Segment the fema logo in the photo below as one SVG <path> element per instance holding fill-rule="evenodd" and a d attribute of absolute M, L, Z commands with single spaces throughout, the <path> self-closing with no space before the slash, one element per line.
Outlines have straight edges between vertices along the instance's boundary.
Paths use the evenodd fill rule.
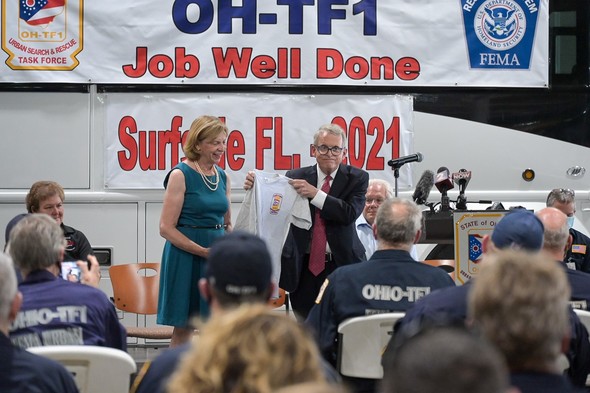
<path fill-rule="evenodd" d="M 492 50 L 501 51 L 509 50 L 519 43 L 524 37 L 526 30 L 526 19 L 524 11 L 516 2 L 508 0 L 489 0 L 481 5 L 476 12 L 473 23 L 474 30 L 477 37 L 483 45 Z"/>

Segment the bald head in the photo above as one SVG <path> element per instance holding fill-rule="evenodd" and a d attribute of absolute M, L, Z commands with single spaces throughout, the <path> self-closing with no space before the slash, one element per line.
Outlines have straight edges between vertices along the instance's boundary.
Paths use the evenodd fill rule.
<path fill-rule="evenodd" d="M 567 216 L 561 211 L 553 207 L 547 207 L 540 210 L 536 213 L 537 217 L 540 219 L 544 226 L 544 240 L 543 249 L 548 252 L 557 260 L 563 260 L 564 254 L 568 244 L 569 236 L 569 227 L 567 221 Z"/>

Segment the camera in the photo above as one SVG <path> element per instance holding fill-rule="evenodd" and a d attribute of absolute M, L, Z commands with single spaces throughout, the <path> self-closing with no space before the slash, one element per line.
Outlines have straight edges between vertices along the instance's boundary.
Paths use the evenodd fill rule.
<path fill-rule="evenodd" d="M 75 282 L 80 282 L 81 278 L 81 270 L 77 265 L 76 261 L 61 262 L 61 274 L 62 278 L 68 281 Z"/>

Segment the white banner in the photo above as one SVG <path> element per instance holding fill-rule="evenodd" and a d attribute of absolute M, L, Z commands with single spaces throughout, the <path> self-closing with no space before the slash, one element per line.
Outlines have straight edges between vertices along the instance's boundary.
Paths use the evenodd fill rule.
<path fill-rule="evenodd" d="M 221 117 L 231 131 L 227 139 L 227 150 L 220 164 L 227 172 L 234 188 L 241 188 L 247 172 L 254 169 L 285 174 L 286 170 L 314 164 L 316 159 L 310 154 L 313 136 L 320 126 L 327 123 L 340 124 L 348 135 L 346 163 L 367 170 L 372 178 L 382 178 L 394 183 L 394 174 L 387 161 L 413 153 L 413 102 L 410 96 L 368 96 L 240 94 L 177 94 L 172 98 L 166 94 L 145 95 L 124 93 L 104 95 L 106 118 L 105 187 L 110 189 L 151 188 L 163 188 L 164 175 L 184 157 L 181 141 L 193 120 L 203 113 Z M 398 186 L 401 191 L 411 188 L 411 164 L 401 167 Z"/>
<path fill-rule="evenodd" d="M 548 87 L 548 0 L 444 0 L 428 1 L 406 0 L 180 0 L 168 1 L 136 0 L 132 2 L 113 0 L 90 1 L 78 0 L 2 0 L 2 47 L 4 55 L 0 64 L 0 82 L 40 82 L 174 84 L 271 84 L 383 86 L 447 86 Z"/>

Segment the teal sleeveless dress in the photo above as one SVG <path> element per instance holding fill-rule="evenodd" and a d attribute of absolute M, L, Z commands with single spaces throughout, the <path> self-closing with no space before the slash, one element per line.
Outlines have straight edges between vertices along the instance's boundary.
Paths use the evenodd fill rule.
<path fill-rule="evenodd" d="M 206 259 L 177 248 L 166 240 L 162 255 L 157 320 L 158 324 L 180 327 L 187 327 L 190 317 L 199 316 L 206 319 L 209 314 L 209 309 L 206 299 L 201 298 L 198 287 L 198 280 L 205 276 Z M 226 174 L 221 168 L 216 167 L 220 177 L 217 190 L 211 191 L 204 182 L 200 174 L 182 161 L 169 172 L 164 181 L 164 187 L 167 186 L 170 173 L 175 170 L 180 170 L 184 173 L 186 189 L 182 208 L 177 225 L 177 229 L 196 243 L 204 247 L 209 247 L 215 239 L 224 235 L 223 227 L 218 229 L 212 228 L 216 225 L 224 224 L 224 216 L 229 208 L 229 202 L 226 195 Z M 214 180 L 213 176 L 208 179 Z"/>

